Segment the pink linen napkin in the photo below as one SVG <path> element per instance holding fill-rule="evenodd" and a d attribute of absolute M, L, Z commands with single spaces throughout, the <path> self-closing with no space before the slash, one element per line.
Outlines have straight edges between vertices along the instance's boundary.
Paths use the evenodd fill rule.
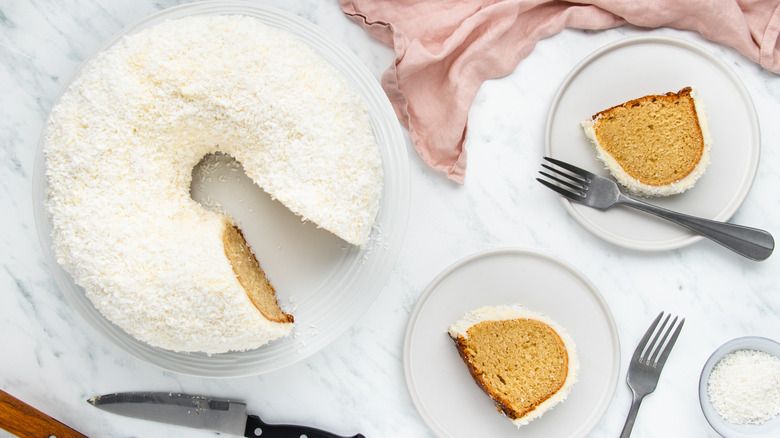
<path fill-rule="evenodd" d="M 668 27 L 696 31 L 709 40 L 732 47 L 771 72 L 780 73 L 780 0 L 585 0 L 576 3 L 554 0 L 339 0 L 344 13 L 368 32 L 395 50 L 395 61 L 382 77 L 382 85 L 402 123 L 408 128 L 415 148 L 423 160 L 433 168 L 446 172 L 449 178 L 461 184 L 465 181 L 467 116 L 475 94 L 485 80 L 507 75 L 531 52 L 537 41 L 569 27 L 594 30 L 616 27 L 628 23 L 645 28 Z"/>

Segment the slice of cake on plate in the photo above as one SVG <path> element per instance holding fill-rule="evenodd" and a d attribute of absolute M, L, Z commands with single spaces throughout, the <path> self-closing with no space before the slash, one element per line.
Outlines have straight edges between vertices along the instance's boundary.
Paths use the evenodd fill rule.
<path fill-rule="evenodd" d="M 687 87 L 676 93 L 671 92 L 661 95 L 647 95 L 604 110 L 581 122 L 586 135 L 595 148 L 599 159 L 604 163 L 616 180 L 632 193 L 651 196 L 666 196 L 681 193 L 691 188 L 704 172 L 709 163 L 712 142 L 705 113 L 695 89 Z"/>
<path fill-rule="evenodd" d="M 493 400 L 497 408 L 518 427 L 525 425 L 565 399 L 577 378 L 579 366 L 573 341 L 563 328 L 545 316 L 531 312 L 521 305 L 487 306 L 469 312 L 449 327 L 448 332 L 474 380 Z"/>

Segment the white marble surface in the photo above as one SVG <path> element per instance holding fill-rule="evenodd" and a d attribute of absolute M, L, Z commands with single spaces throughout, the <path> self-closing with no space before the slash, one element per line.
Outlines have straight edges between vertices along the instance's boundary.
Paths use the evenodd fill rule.
<path fill-rule="evenodd" d="M 67 303 L 45 264 L 34 225 L 31 192 L 33 160 L 42 126 L 57 92 L 78 64 L 113 33 L 153 12 L 179 3 L 175 1 L 13 1 L 0 3 L 0 117 L 2 236 L 2 270 L 0 274 L 0 388 L 92 437 L 134 436 L 205 437 L 214 434 L 130 419 L 103 413 L 84 402 L 91 395 L 128 390 L 181 391 L 242 399 L 268 422 L 306 424 L 346 435 L 360 432 L 369 437 L 424 437 L 433 435 L 414 408 L 403 373 L 403 339 L 408 317 L 423 289 L 439 272 L 457 260 L 484 249 L 511 246 L 541 249 L 576 266 L 598 287 L 612 310 L 621 337 L 621 375 L 612 402 L 591 437 L 617 436 L 630 404 L 630 392 L 624 381 L 628 358 L 649 321 L 662 309 L 686 316 L 687 323 L 656 390 L 643 404 L 632 436 L 714 437 L 699 408 L 697 389 L 699 374 L 709 354 L 725 341 L 747 334 L 780 339 L 780 258 L 777 254 L 762 263 L 750 262 L 706 240 L 671 252 L 647 253 L 623 249 L 595 238 L 565 213 L 555 196 L 533 180 L 543 151 L 545 115 L 559 83 L 578 61 L 603 44 L 649 31 L 624 28 L 598 32 L 567 31 L 542 41 L 510 76 L 484 84 L 470 113 L 468 176 L 463 187 L 428 169 L 410 150 L 411 210 L 405 243 L 384 290 L 354 326 L 317 354 L 284 369 L 260 376 L 217 380 L 178 375 L 140 362 L 93 331 Z M 780 123 L 780 77 L 765 71 L 732 50 L 712 44 L 692 33 L 665 29 L 652 31 L 696 42 L 723 59 L 743 81 L 755 104 L 761 128 L 762 154 L 755 184 L 733 221 L 780 233 Z M 377 77 L 392 61 L 392 51 L 373 40 L 342 14 L 335 0 L 261 0 L 266 4 L 290 11 L 317 24 L 352 49 Z"/>

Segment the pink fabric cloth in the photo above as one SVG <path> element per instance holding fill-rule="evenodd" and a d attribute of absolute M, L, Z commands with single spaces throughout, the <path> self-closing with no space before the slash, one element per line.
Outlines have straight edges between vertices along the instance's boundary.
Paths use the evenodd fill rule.
<path fill-rule="evenodd" d="M 382 75 L 382 84 L 401 122 L 408 128 L 415 148 L 423 160 L 431 166 L 447 173 L 448 177 L 462 184 L 465 178 L 466 156 L 464 145 L 467 129 L 467 115 L 474 97 L 483 81 L 509 74 L 533 49 L 537 41 L 569 27 L 594 30 L 616 27 L 628 23 L 645 28 L 668 27 L 695 31 L 710 40 L 732 47 L 770 71 L 780 74 L 780 0 L 586 0 L 579 2 L 540 0 L 339 0 L 343 11 L 372 35 L 395 49 L 395 63 Z"/>

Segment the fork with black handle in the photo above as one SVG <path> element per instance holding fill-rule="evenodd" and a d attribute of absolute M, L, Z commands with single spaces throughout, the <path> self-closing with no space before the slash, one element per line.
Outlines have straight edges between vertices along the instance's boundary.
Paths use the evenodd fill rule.
<path fill-rule="evenodd" d="M 644 335 L 636 349 L 629 364 L 627 379 L 627 384 L 631 388 L 633 396 L 632 404 L 620 438 L 629 438 L 641 403 L 645 396 L 653 392 L 656 388 L 661 372 L 685 322 L 684 318 L 678 321 L 678 317 L 674 318 L 668 328 L 664 331 L 670 319 L 671 314 L 666 317 L 650 343 L 649 342 L 664 314 L 662 311 L 656 318 Z"/>
<path fill-rule="evenodd" d="M 597 175 L 578 167 L 556 159 L 545 157 L 548 162 L 554 165 L 542 164 L 542 167 L 551 172 L 539 171 L 547 179 L 535 178 L 541 183 L 572 201 L 598 209 L 605 210 L 617 205 L 625 205 L 666 219 L 700 234 L 726 247 L 747 258 L 758 261 L 764 260 L 772 254 L 774 247 L 774 240 L 771 234 L 763 230 L 700 218 L 668 210 L 639 200 L 622 193 L 617 184 L 610 179 Z"/>

